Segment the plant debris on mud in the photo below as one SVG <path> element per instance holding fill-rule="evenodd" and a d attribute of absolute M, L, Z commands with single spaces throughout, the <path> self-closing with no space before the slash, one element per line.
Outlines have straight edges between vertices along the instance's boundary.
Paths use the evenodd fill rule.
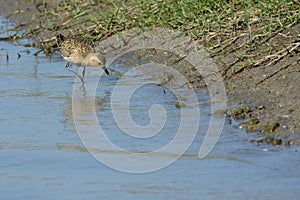
<path fill-rule="evenodd" d="M 21 0 L 13 1 L 5 0 L 0 10 L 3 16 L 16 23 L 14 27 L 3 31 L 10 33 L 9 36 L 1 38 L 1 40 L 14 40 L 24 38 L 33 38 L 34 42 L 26 45 L 40 47 L 42 49 L 34 55 L 44 52 L 49 56 L 56 48 L 55 36 L 59 33 L 70 36 L 76 36 L 89 39 L 96 42 L 125 30 L 137 27 L 161 27 L 176 30 L 187 34 L 205 48 L 218 65 L 226 84 L 230 106 L 234 107 L 238 105 L 266 105 L 260 117 L 259 123 L 275 123 L 285 130 L 290 133 L 296 133 L 300 136 L 300 86 L 300 58 L 299 54 L 300 44 L 300 0 L 272 0 L 268 1 L 246 0 L 234 0 L 230 1 L 216 0 L 197 1 L 193 0 L 167 1 L 155 0 L 131 0 L 119 1 L 115 0 L 109 1 L 91 0 L 87 1 L 79 0 L 47 1 L 41 0 L 25 1 Z M 250 125 L 257 125 L 257 122 Z"/>

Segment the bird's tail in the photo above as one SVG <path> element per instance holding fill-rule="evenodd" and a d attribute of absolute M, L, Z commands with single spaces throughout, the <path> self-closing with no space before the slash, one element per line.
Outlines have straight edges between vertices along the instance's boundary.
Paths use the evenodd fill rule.
<path fill-rule="evenodd" d="M 61 43 L 66 40 L 66 37 L 61 34 L 58 34 L 56 37 L 57 44 L 59 47 Z"/>

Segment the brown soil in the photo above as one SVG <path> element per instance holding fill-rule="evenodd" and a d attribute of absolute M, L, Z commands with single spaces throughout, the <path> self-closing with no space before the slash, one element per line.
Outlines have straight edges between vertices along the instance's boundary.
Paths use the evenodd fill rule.
<path fill-rule="evenodd" d="M 300 32 L 300 24 L 294 24 L 281 32 L 272 36 L 268 39 L 268 43 L 258 44 L 251 52 L 247 52 L 243 46 L 244 38 L 237 39 L 228 47 L 228 54 L 211 55 L 222 71 L 226 82 L 228 103 L 230 110 L 226 113 L 241 122 L 241 126 L 246 127 L 246 129 L 249 133 L 254 132 L 253 137 L 255 142 L 269 142 L 277 145 L 284 144 L 288 145 L 295 144 L 300 144 L 300 67 L 299 50 L 300 42 L 299 38 Z M 72 30 L 76 30 L 73 26 L 79 25 L 79 22 L 69 22 L 65 29 L 57 28 L 57 24 L 54 19 L 50 19 L 41 14 L 41 9 L 49 9 L 58 2 L 52 1 L 46 5 L 31 3 L 25 3 L 25 1 L 16 1 L 4 0 L 0 9 L 1 15 L 16 23 L 19 30 L 25 29 L 30 30 L 39 29 L 42 23 L 48 23 L 51 28 L 45 29 L 35 32 L 35 36 L 27 35 L 37 41 L 46 41 L 53 42 L 53 39 L 58 32 L 68 33 L 71 25 Z M 294 44 L 286 47 L 286 51 L 278 52 L 275 47 L 271 51 L 266 51 L 270 42 L 273 47 L 280 46 L 287 44 Z M 265 54 L 265 59 L 258 60 L 257 64 L 247 64 L 248 57 L 257 57 Z M 272 55 L 276 58 L 269 61 L 267 55 Z M 255 139 L 258 132 L 260 139 Z M 37 43 L 38 47 L 43 44 Z"/>

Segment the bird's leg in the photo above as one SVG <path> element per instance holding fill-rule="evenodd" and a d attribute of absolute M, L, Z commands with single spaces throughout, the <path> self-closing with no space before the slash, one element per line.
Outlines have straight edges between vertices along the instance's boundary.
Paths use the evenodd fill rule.
<path fill-rule="evenodd" d="M 72 72 L 77 76 L 79 77 L 82 82 L 83 84 L 84 82 L 84 78 L 79 74 L 75 71 L 70 68 L 65 68 L 68 70 Z"/>
<path fill-rule="evenodd" d="M 84 65 L 82 73 L 82 76 L 84 79 L 86 67 Z"/>
<path fill-rule="evenodd" d="M 65 66 L 65 70 L 66 69 L 73 73 L 77 76 L 79 77 L 83 84 L 84 84 L 84 78 L 75 71 L 71 69 L 70 63 L 68 62 L 66 62 Z"/>

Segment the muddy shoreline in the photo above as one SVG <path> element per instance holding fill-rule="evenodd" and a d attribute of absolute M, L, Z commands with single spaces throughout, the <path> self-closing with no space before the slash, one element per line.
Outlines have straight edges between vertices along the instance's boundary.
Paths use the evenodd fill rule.
<path fill-rule="evenodd" d="M 300 69 L 299 46 L 294 46 L 293 51 L 287 54 L 275 62 L 263 63 L 259 65 L 243 69 L 240 73 L 235 74 L 225 80 L 229 110 L 226 114 L 241 123 L 241 128 L 245 128 L 249 135 L 249 140 L 258 144 L 262 142 L 270 143 L 276 145 L 287 145 L 300 144 L 300 82 Z M 32 2 L 26 3 L 23 1 L 11 1 L 5 0 L 0 9 L 1 15 L 13 22 L 22 30 L 30 30 L 38 29 L 41 23 L 54 23 L 56 19 L 52 16 L 39 18 L 43 13 L 41 9 L 51 10 L 54 5 L 58 2 L 52 1 L 46 5 Z M 299 39 L 300 31 L 300 23 L 287 28 L 269 40 L 274 46 L 292 38 L 298 38 L 295 44 L 300 43 Z M 239 52 L 232 52 L 227 54 L 214 55 L 213 58 L 222 71 L 230 71 L 235 65 L 231 66 L 236 56 Z M 64 29 L 55 27 L 52 29 L 44 29 L 30 39 L 37 41 L 36 45 L 42 45 L 38 41 L 52 41 L 57 32 L 61 32 Z M 258 46 L 252 53 L 253 55 L 263 53 L 265 46 Z M 233 46 L 243 42 L 238 40 Z M 76 26 L 71 28 L 76 31 Z M 7 38 L 13 40 L 15 37 Z M 100 9 L 106 9 L 105 6 Z"/>

